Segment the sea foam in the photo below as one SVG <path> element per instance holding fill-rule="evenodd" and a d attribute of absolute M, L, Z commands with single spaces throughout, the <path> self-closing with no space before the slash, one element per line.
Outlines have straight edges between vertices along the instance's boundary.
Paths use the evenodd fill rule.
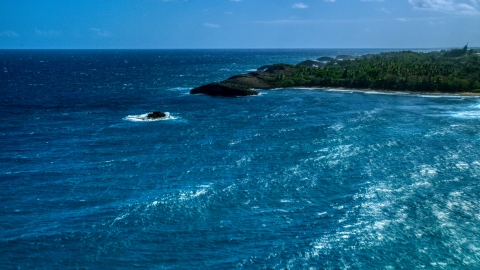
<path fill-rule="evenodd" d="M 166 116 L 167 117 L 154 119 L 148 118 L 148 113 L 137 115 L 129 115 L 124 118 L 124 120 L 135 122 L 149 122 L 160 121 L 173 120 L 178 119 L 178 117 L 172 116 L 169 112 L 165 112 Z"/>

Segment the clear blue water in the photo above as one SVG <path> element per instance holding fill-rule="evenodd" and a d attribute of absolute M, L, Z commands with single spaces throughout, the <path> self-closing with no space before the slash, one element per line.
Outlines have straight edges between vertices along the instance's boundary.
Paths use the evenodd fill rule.
<path fill-rule="evenodd" d="M 401 93 L 383 94 L 360 91 L 290 89 L 262 91 L 260 96 L 243 98 L 222 98 L 187 94 L 191 88 L 208 82 L 222 80 L 265 64 L 280 62 L 293 63 L 326 55 L 371 53 L 379 50 L 164 50 L 160 51 L 0 51 L 0 260 L 2 269 L 111 269 L 115 268 L 180 269 L 480 269 L 480 101 L 479 97 L 433 96 Z M 151 111 L 168 111 L 170 119 L 157 121 L 139 121 L 138 117 Z"/>

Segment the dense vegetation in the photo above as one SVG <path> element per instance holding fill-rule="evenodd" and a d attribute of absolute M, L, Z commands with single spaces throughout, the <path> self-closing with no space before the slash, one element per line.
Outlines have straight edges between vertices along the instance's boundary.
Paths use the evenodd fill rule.
<path fill-rule="evenodd" d="M 325 67 L 319 68 L 302 66 L 284 65 L 289 70 L 288 75 L 280 74 L 269 80 L 271 84 L 281 87 L 306 86 L 331 87 L 362 88 L 431 92 L 480 92 L 480 56 L 466 46 L 462 49 L 455 49 L 447 51 L 442 51 L 423 53 L 408 51 L 383 53 L 374 55 L 367 55 L 351 60 L 334 60 L 327 63 Z"/>

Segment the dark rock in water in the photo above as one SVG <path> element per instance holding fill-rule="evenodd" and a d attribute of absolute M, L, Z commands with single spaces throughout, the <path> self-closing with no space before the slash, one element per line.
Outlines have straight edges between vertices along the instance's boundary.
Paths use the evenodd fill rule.
<path fill-rule="evenodd" d="M 324 67 L 325 65 L 326 64 L 317 61 L 311 60 L 307 60 L 305 61 L 304 61 L 296 65 L 302 66 L 315 67 Z"/>
<path fill-rule="evenodd" d="M 190 91 L 190 94 L 204 94 L 212 96 L 234 97 L 239 96 L 243 96 L 258 95 L 258 92 L 247 88 L 236 87 L 234 84 L 214 83 L 209 84 L 205 85 L 195 88 Z"/>
<path fill-rule="evenodd" d="M 166 114 L 161 112 L 152 112 L 154 113 L 149 113 L 147 116 L 148 119 L 152 119 L 165 118 L 166 116 Z"/>
<path fill-rule="evenodd" d="M 323 56 L 325 57 L 321 57 L 317 59 L 317 61 L 324 62 L 328 62 L 333 60 L 335 59 L 331 57 L 327 57 Z"/>
<path fill-rule="evenodd" d="M 275 64 L 270 66 L 264 71 L 251 72 L 247 74 L 242 74 L 231 77 L 219 83 L 212 83 L 195 88 L 190 91 L 190 94 L 204 94 L 214 96 L 234 97 L 239 96 L 259 95 L 257 91 L 252 90 L 252 88 L 259 89 L 272 89 L 278 87 L 276 80 L 286 77 L 291 76 L 293 73 L 294 66 L 283 64 Z"/>
<path fill-rule="evenodd" d="M 339 60 L 355 60 L 357 57 L 349 55 L 339 55 L 334 59 Z"/>

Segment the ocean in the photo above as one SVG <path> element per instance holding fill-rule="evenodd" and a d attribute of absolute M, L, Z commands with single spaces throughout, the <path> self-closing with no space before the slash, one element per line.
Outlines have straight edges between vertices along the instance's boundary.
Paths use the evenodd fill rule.
<path fill-rule="evenodd" d="M 189 90 L 197 86 L 251 71 L 262 65 L 282 62 L 293 64 L 309 59 L 340 54 L 361 55 L 385 50 L 319 50 L 0 50 L 0 264 L 2 269 L 397 269 L 480 269 L 480 97 L 449 95 L 442 96 L 410 93 L 384 93 L 356 90 L 316 89 L 292 89 L 260 90 L 259 97 L 225 98 L 189 94 Z M 141 116 L 154 111 L 169 112 L 169 118 L 155 121 L 143 121 Z"/>

